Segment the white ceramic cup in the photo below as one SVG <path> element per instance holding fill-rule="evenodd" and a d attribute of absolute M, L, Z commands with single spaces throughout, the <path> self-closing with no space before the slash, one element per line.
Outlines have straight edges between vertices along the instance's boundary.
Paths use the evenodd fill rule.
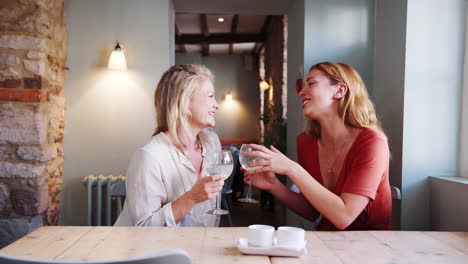
<path fill-rule="evenodd" d="M 305 236 L 305 230 L 301 228 L 286 226 L 281 226 L 278 228 L 277 239 L 277 245 L 279 246 L 293 248 L 301 248 L 304 246 Z"/>
<path fill-rule="evenodd" d="M 265 225 L 251 225 L 249 226 L 248 227 L 248 242 L 249 246 L 258 247 L 268 247 L 273 245 L 273 241 L 275 229 L 273 226 Z"/>

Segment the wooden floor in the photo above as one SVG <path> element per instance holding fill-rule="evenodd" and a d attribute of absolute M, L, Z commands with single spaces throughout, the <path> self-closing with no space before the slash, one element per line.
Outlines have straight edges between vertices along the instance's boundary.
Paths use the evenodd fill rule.
<path fill-rule="evenodd" d="M 283 205 L 279 201 L 267 202 L 259 203 L 255 204 L 243 203 L 235 201 L 231 201 L 231 212 L 232 226 L 247 226 L 253 224 L 260 224 L 271 225 L 275 227 L 285 225 L 285 210 Z M 256 190 L 253 190 L 253 197 L 258 200 L 262 200 L 260 191 Z M 221 226 L 229 226 L 226 217 L 222 217 L 221 222 Z"/>

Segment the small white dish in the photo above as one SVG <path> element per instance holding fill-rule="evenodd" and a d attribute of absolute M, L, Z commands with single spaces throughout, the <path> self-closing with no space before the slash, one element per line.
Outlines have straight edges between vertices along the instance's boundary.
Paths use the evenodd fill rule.
<path fill-rule="evenodd" d="M 277 232 L 277 245 L 280 246 L 287 247 L 300 248 L 304 246 L 305 234 L 305 230 L 301 228 L 294 227 L 288 226 L 279 226 Z"/>
<path fill-rule="evenodd" d="M 254 224 L 256 225 L 252 225 L 248 226 L 248 242 L 249 246 L 254 247 L 268 247 L 272 246 L 274 242 L 274 236 L 275 230 L 274 226 Z"/>
<path fill-rule="evenodd" d="M 306 253 L 307 253 L 306 244 L 306 240 L 301 248 L 296 248 L 281 246 L 276 245 L 277 240 L 275 236 L 273 245 L 268 247 L 255 247 L 249 246 L 248 242 L 248 238 L 240 238 L 238 242 L 237 246 L 241 252 L 241 253 L 245 254 L 256 255 L 274 256 L 295 257 L 299 257 Z"/>

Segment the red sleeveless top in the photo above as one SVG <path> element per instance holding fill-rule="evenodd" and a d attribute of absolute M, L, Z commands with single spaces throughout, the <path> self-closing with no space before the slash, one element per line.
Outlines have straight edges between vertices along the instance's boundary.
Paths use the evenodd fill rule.
<path fill-rule="evenodd" d="M 354 222 L 348 226 L 345 230 L 391 230 L 391 217 L 392 207 L 391 192 L 389 182 L 389 159 L 390 155 L 387 140 L 381 133 L 369 128 L 363 128 L 356 138 L 345 158 L 333 192 L 339 196 L 343 193 L 349 193 L 368 197 L 370 200 L 368 204 Z M 320 169 L 318 153 L 318 142 L 316 137 L 306 135 L 305 133 L 301 133 L 297 138 L 298 163 L 313 176 L 319 183 L 323 184 Z M 329 221 L 324 216 L 316 229 L 324 231 L 339 230 Z"/>

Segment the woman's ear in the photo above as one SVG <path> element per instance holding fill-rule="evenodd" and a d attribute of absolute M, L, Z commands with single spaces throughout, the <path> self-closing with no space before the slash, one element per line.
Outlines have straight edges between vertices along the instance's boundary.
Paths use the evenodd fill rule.
<path fill-rule="evenodd" d="M 340 99 L 345 96 L 348 90 L 348 88 L 346 84 L 344 83 L 339 83 L 335 86 L 337 86 L 334 96 L 335 99 Z"/>

